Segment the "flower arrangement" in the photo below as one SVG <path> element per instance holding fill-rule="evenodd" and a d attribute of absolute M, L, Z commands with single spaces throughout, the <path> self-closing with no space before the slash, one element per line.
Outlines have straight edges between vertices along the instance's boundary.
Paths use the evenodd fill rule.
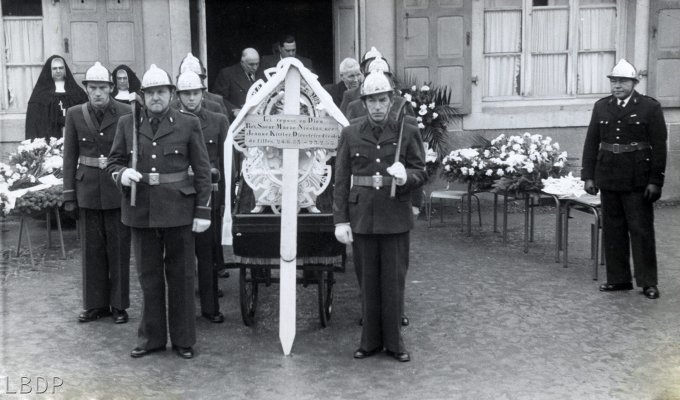
<path fill-rule="evenodd" d="M 447 87 L 432 87 L 432 83 L 427 83 L 419 87 L 413 85 L 409 88 L 401 90 L 400 93 L 410 104 L 414 110 L 423 141 L 436 152 L 440 161 L 446 154 L 446 133 L 447 125 L 453 122 L 454 118 L 460 115 L 459 111 L 449 105 L 451 96 L 451 90 Z"/>
<path fill-rule="evenodd" d="M 509 136 L 501 135 L 491 142 L 492 146 L 497 152 L 497 157 L 492 157 L 491 162 L 499 165 L 497 172 L 498 177 L 493 186 L 498 191 L 529 191 L 542 189 L 543 185 L 542 180 L 551 177 L 559 177 L 562 169 L 566 165 L 567 153 L 560 150 L 559 143 L 553 142 L 551 138 L 536 134 L 525 133 L 521 136 Z"/>
<path fill-rule="evenodd" d="M 548 137 L 526 133 L 520 136 L 509 136 L 501 135 L 482 148 L 470 148 L 455 150 L 443 159 L 444 168 L 442 174 L 450 181 L 472 181 L 473 186 L 477 191 L 491 188 L 495 191 L 529 191 L 542 189 L 544 179 L 559 177 L 562 170 L 566 164 L 567 153 L 560 151 L 559 144 Z"/>
<path fill-rule="evenodd" d="M 63 139 L 51 138 L 47 140 L 39 138 L 23 141 L 14 153 L 9 156 L 9 164 L 0 163 L 0 213 L 4 216 L 13 210 L 24 213 L 33 214 L 48 208 L 61 205 L 63 201 L 62 188 L 60 179 L 63 175 Z"/>
<path fill-rule="evenodd" d="M 428 144 L 424 142 L 425 154 L 425 161 L 426 171 L 429 177 L 434 177 L 441 164 L 441 162 L 438 155 L 434 149 L 430 148 Z"/>

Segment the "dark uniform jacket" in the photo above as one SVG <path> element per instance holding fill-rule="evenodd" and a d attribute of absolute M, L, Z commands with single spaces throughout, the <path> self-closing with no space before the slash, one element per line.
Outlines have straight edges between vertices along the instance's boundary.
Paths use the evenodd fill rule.
<path fill-rule="evenodd" d="M 202 109 L 206 109 L 209 111 L 217 113 L 224 115 L 228 117 L 228 114 L 226 114 L 226 109 L 224 105 L 213 100 L 211 100 L 206 97 L 204 97 L 202 101 L 202 106 L 201 104 Z M 183 109 L 178 95 L 177 94 L 172 101 L 170 106 L 177 110 Z"/>
<path fill-rule="evenodd" d="M 93 125 L 94 130 L 88 127 L 83 111 L 82 105 L 75 106 L 67 110 L 64 143 L 63 181 L 64 195 L 64 201 L 76 201 L 79 207 L 99 210 L 116 209 L 121 207 L 120 193 L 111 177 L 111 175 L 101 168 L 78 164 L 80 156 L 95 158 L 108 157 L 116 133 L 117 123 L 120 117 L 130 113 L 130 106 L 111 100 L 104 113 L 101 125 L 99 126 L 91 105 L 87 103 L 87 112 Z"/>
<path fill-rule="evenodd" d="M 402 233 L 412 229 L 411 191 L 423 186 L 427 178 L 423 153 L 423 145 L 418 129 L 411 124 L 404 124 L 402 143 L 399 160 L 406 167 L 407 179 L 405 185 L 397 187 L 396 198 L 390 199 L 390 185 L 377 189 L 371 187 L 354 185 L 350 188 L 351 176 L 372 176 L 379 172 L 383 176 L 390 176 L 385 170 L 394 163 L 399 131 L 398 123 L 390 117 L 379 138 L 376 139 L 367 116 L 361 121 L 343 128 L 336 158 L 334 197 L 334 224 L 350 222 L 352 231 L 361 234 L 383 234 Z"/>
<path fill-rule="evenodd" d="M 344 92 L 341 103 L 339 108 L 346 117 L 347 115 L 348 107 L 351 102 L 355 100 L 360 99 L 360 92 L 361 86 L 353 89 L 349 89 Z"/>
<path fill-rule="evenodd" d="M 219 106 L 220 110 L 214 112 L 219 112 L 223 114 L 228 117 L 231 113 L 232 108 L 225 100 L 221 95 L 214 93 L 210 92 L 206 90 L 204 93 L 204 98 L 215 103 Z"/>
<path fill-rule="evenodd" d="M 331 96 L 336 106 L 340 108 L 344 94 L 348 89 L 343 81 L 333 84 L 329 84 L 322 86 Z"/>
<path fill-rule="evenodd" d="M 603 190 L 622 191 L 643 190 L 648 184 L 663 185 L 667 150 L 667 131 L 661 106 L 655 99 L 640 94 L 634 91 L 625 107 L 620 109 L 614 96 L 610 96 L 600 99 L 594 107 L 583 150 L 581 180 L 594 179 L 597 186 Z M 627 144 L 645 142 L 650 144 L 652 148 L 619 154 L 599 148 L 601 142 L 613 144 Z"/>
<path fill-rule="evenodd" d="M 223 97 L 227 106 L 233 110 L 242 108 L 245 103 L 248 91 L 253 83 L 248 78 L 241 64 L 236 64 L 222 69 L 219 73 L 214 85 L 214 91 Z M 254 81 L 264 78 L 261 67 L 255 72 Z"/>
<path fill-rule="evenodd" d="M 194 218 L 210 219 L 211 203 L 211 188 L 210 165 L 200 126 L 200 121 L 196 116 L 170 108 L 160 122 L 156 134 L 153 133 L 149 120 L 143 111 L 138 118 L 138 158 L 137 171 L 143 174 L 153 172 L 162 174 L 184 172 L 191 166 L 195 177 L 178 182 L 153 185 L 137 183 L 136 207 L 130 207 L 130 189 L 120 185 L 120 174 L 124 168 L 131 166 L 132 139 L 133 123 L 131 114 L 124 116 L 120 120 L 109 158 L 108 170 L 123 190 L 122 209 L 122 220 L 124 224 L 136 228 L 161 228 L 182 226 L 192 224 Z"/>
<path fill-rule="evenodd" d="M 224 142 L 227 136 L 229 125 L 227 118 L 224 115 L 206 110 L 202 108 L 199 112 L 195 114 L 201 122 L 201 129 L 203 134 L 203 138 L 208 154 L 211 167 L 217 169 L 221 173 L 224 169 L 223 160 Z M 224 195 L 219 195 L 217 199 L 212 199 L 219 206 L 224 205 Z M 219 183 L 220 193 L 224 194 L 224 179 L 221 178 Z"/>

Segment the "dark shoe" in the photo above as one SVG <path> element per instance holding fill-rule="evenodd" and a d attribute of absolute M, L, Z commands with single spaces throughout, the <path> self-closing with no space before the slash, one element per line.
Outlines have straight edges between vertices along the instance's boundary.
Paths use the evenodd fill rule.
<path fill-rule="evenodd" d="M 143 349 L 145 348 L 136 347 L 132 350 L 130 354 L 132 358 L 140 358 L 152 353 L 157 352 L 161 352 L 166 350 L 166 346 L 161 346 L 163 347 L 159 347 L 151 349 Z"/>
<path fill-rule="evenodd" d="M 202 313 L 202 316 L 208 320 L 213 323 L 223 323 L 225 319 L 222 313 L 218 312 L 215 314 Z"/>
<path fill-rule="evenodd" d="M 659 298 L 660 294 L 660 293 L 656 286 L 651 286 L 647 287 L 643 287 L 643 294 L 649 299 L 655 299 Z"/>
<path fill-rule="evenodd" d="M 173 349 L 178 356 L 185 359 L 189 359 L 193 358 L 194 355 L 192 347 L 181 347 L 173 345 Z"/>
<path fill-rule="evenodd" d="M 113 319 L 115 324 L 120 324 L 127 323 L 129 318 L 127 313 L 125 310 L 121 310 L 114 308 L 112 308 L 113 312 L 112 311 Z"/>
<path fill-rule="evenodd" d="M 400 362 L 408 362 L 410 361 L 410 357 L 409 353 L 405 351 L 403 352 L 396 353 L 388 350 L 388 354 Z"/>
<path fill-rule="evenodd" d="M 617 291 L 632 290 L 633 286 L 631 282 L 630 282 L 625 283 L 611 284 L 608 283 L 600 285 L 599 290 L 602 291 Z"/>
<path fill-rule="evenodd" d="M 223 293 L 222 289 L 218 289 L 217 292 L 217 297 L 220 298 L 224 297 L 224 293 Z"/>
<path fill-rule="evenodd" d="M 112 315 L 110 310 L 107 306 L 107 308 L 99 308 L 89 309 L 81 312 L 78 318 L 79 322 L 89 322 L 94 321 L 103 317 Z"/>
<path fill-rule="evenodd" d="M 365 350 L 361 348 L 360 348 L 354 352 L 353 357 L 356 359 L 361 359 L 369 357 L 378 353 L 381 349 L 377 348 L 370 351 Z"/>
<path fill-rule="evenodd" d="M 401 320 L 401 325 L 404 326 L 409 326 L 410 322 L 408 318 L 404 315 L 402 315 Z"/>

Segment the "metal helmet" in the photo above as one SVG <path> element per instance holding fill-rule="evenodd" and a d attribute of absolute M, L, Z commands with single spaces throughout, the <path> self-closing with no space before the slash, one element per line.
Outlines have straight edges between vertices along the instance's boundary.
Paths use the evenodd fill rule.
<path fill-rule="evenodd" d="M 381 57 L 382 57 L 382 54 L 373 46 L 372 45 L 371 49 L 364 54 L 361 61 L 363 62 L 367 60 L 376 58 Z"/>
<path fill-rule="evenodd" d="M 390 78 L 381 71 L 377 70 L 370 73 L 365 79 L 361 87 L 360 93 L 362 99 L 368 96 L 376 94 L 387 93 L 391 93 L 393 90 L 392 84 Z"/>
<path fill-rule="evenodd" d="M 88 82 L 105 82 L 110 84 L 114 84 L 113 83 L 110 72 L 99 62 L 95 62 L 95 64 L 86 71 L 85 77 L 83 81 L 82 80 L 83 85 L 87 85 Z"/>
<path fill-rule="evenodd" d="M 622 58 L 613 68 L 611 72 L 606 78 L 625 78 L 634 80 L 639 81 L 635 67 L 629 62 Z"/>
<path fill-rule="evenodd" d="M 180 74 L 181 74 L 187 71 L 191 71 L 195 73 L 201 77 L 205 77 L 205 71 L 199 59 L 195 57 L 192 53 L 188 53 L 186 57 L 182 61 L 180 65 Z"/>
<path fill-rule="evenodd" d="M 367 73 L 371 74 L 369 73 L 376 71 L 381 71 L 384 73 L 389 74 L 391 73 L 389 65 L 385 59 L 381 57 L 379 57 L 370 62 L 367 69 Z"/>
<path fill-rule="evenodd" d="M 165 70 L 158 68 L 155 64 L 151 64 L 150 68 L 146 71 L 142 80 L 141 91 L 151 87 L 164 86 L 168 86 L 174 88 L 171 77 Z"/>
<path fill-rule="evenodd" d="M 177 82 L 177 92 L 193 90 L 201 89 L 199 90 L 205 89 L 205 88 L 200 77 L 195 72 L 191 71 L 185 71 L 178 77 Z"/>

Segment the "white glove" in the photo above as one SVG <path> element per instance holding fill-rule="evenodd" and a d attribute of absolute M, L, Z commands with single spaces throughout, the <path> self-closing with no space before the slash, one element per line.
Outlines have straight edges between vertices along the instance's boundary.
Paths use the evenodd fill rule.
<path fill-rule="evenodd" d="M 125 186 L 131 186 L 131 182 L 139 182 L 142 176 L 139 172 L 131 168 L 127 168 L 122 172 L 121 179 L 121 184 Z"/>
<path fill-rule="evenodd" d="M 195 218 L 193 220 L 192 232 L 201 233 L 206 231 L 210 226 L 211 225 L 211 221 L 209 219 Z"/>
<path fill-rule="evenodd" d="M 352 232 L 351 230 L 350 223 L 340 223 L 335 225 L 335 236 L 338 241 L 346 245 L 353 242 Z"/>
<path fill-rule="evenodd" d="M 407 177 L 406 170 L 404 166 L 401 162 L 396 162 L 387 168 L 387 172 L 395 178 L 397 186 L 401 186 L 406 183 Z"/>

